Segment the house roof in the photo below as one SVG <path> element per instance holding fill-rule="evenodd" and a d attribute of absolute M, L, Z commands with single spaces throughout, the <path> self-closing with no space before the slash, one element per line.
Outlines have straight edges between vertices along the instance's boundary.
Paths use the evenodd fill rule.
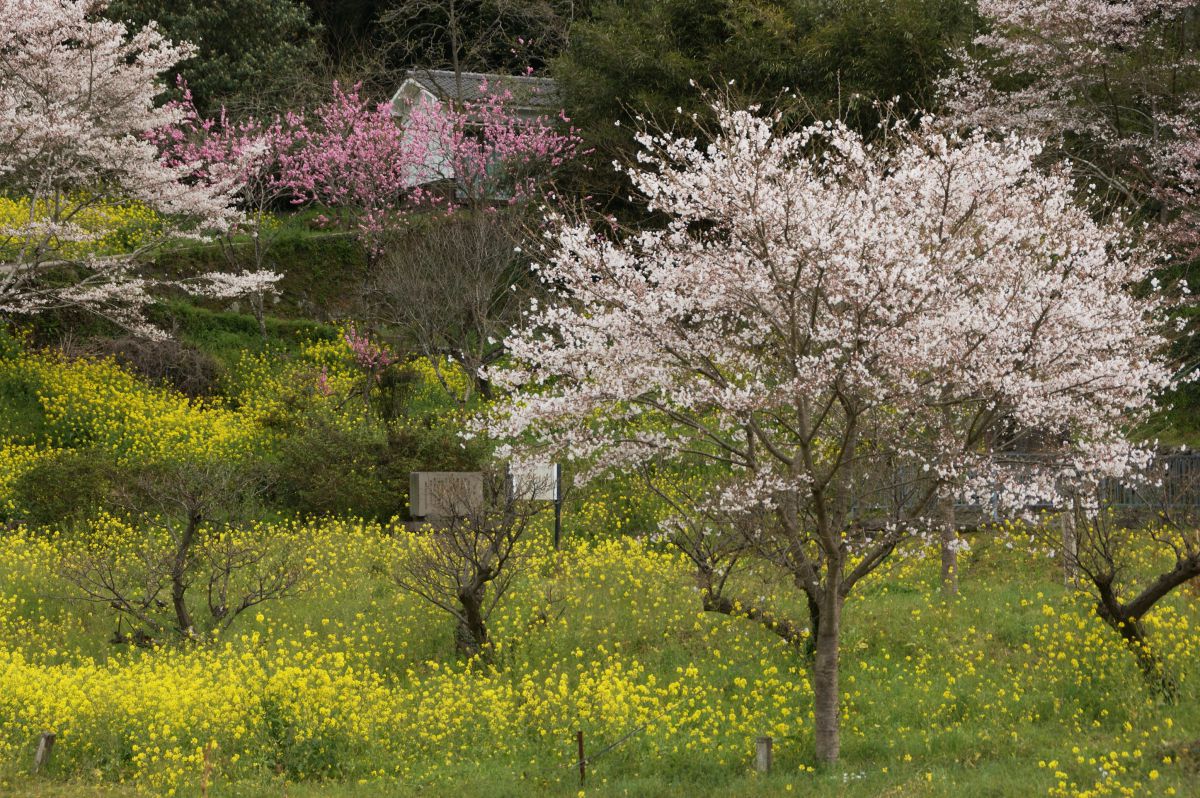
<path fill-rule="evenodd" d="M 520 75 L 506 75 L 494 73 L 463 72 L 457 73 L 447 70 L 411 69 L 405 72 L 405 80 L 393 99 L 393 103 L 402 96 L 405 86 L 413 83 L 440 100 L 451 100 L 459 102 L 475 102 L 485 97 L 481 87 L 485 84 L 493 89 L 500 86 L 512 93 L 514 101 L 519 109 L 534 112 L 544 112 L 556 110 L 559 105 L 558 85 L 553 79 Z"/>

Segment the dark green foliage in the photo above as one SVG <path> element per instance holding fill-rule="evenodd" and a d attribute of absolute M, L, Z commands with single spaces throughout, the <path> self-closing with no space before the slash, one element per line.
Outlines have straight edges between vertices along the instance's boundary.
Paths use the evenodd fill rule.
<path fill-rule="evenodd" d="M 343 399 L 336 410 L 304 393 L 284 398 L 283 409 L 268 422 L 273 441 L 264 461 L 264 481 L 269 487 L 267 500 L 279 510 L 307 515 L 344 514 L 385 521 L 405 512 L 410 472 L 418 470 L 479 470 L 485 456 L 477 444 L 465 446 L 459 435 L 463 419 L 446 411 L 454 401 L 422 387 L 420 374 L 411 366 L 394 364 L 363 375 L 361 386 Z"/>
<path fill-rule="evenodd" d="M 304 0 L 304 5 L 310 9 L 312 17 L 322 27 L 327 50 L 333 59 L 340 62 L 355 55 L 358 51 L 376 45 L 371 39 L 375 29 L 374 22 L 391 4 L 391 0 Z"/>
<path fill-rule="evenodd" d="M 597 5 L 591 19 L 575 24 L 570 47 L 555 65 L 554 74 L 562 86 L 573 121 L 585 127 L 592 143 L 608 154 L 630 151 L 634 115 L 643 114 L 672 123 L 677 121 L 676 106 L 690 112 L 702 106 L 699 95 L 689 82 L 711 87 L 716 83 L 735 79 L 738 90 L 772 98 L 786 87 L 797 85 L 802 76 L 801 6 L 792 0 L 761 2 L 754 0 L 608 0 Z M 622 128 L 613 126 L 620 119 Z"/>
<path fill-rule="evenodd" d="M 486 454 L 478 444 L 468 445 L 461 439 L 462 420 L 443 420 L 439 423 L 431 416 L 394 423 L 388 427 L 388 465 L 391 470 L 407 478 L 408 473 L 415 470 L 446 471 L 478 470 L 482 468 Z"/>
<path fill-rule="evenodd" d="M 188 83 L 202 112 L 213 113 L 223 104 L 237 110 L 273 110 L 284 100 L 304 95 L 308 90 L 306 78 L 321 58 L 320 28 L 311 21 L 308 9 L 296 0 L 114 0 L 106 13 L 111 18 L 139 28 L 154 20 L 171 40 L 188 41 L 199 46 L 199 55 L 181 64 L 179 70 Z"/>
<path fill-rule="evenodd" d="M 553 66 L 564 91 L 569 113 L 596 149 L 592 172 L 582 176 L 583 190 L 604 199 L 625 193 L 624 182 L 611 180 L 610 160 L 630 161 L 634 151 L 632 135 L 639 114 L 690 135 L 698 130 L 689 120 L 692 111 L 706 119 L 707 107 L 699 89 L 728 91 L 736 102 L 773 102 L 786 91 L 798 94 L 805 116 L 844 118 L 861 127 L 871 127 L 878 118 L 870 100 L 898 97 L 900 112 L 930 105 L 932 81 L 949 65 L 949 49 L 969 39 L 975 15 L 966 0 L 604 0 L 596 4 L 590 19 L 575 23 L 567 51 Z"/>
<path fill-rule="evenodd" d="M 33 526 L 56 526 L 91 515 L 100 509 L 112 507 L 128 475 L 111 453 L 98 448 L 63 449 L 39 462 L 15 480 L 12 490 L 17 518 Z"/>
<path fill-rule="evenodd" d="M 372 419 L 351 427 L 320 412 L 309 412 L 292 419 L 294 426 L 285 432 L 274 447 L 264 480 L 270 485 L 269 498 L 278 509 L 307 515 L 344 514 L 384 521 L 403 514 L 408 498 L 409 473 L 418 470 L 478 470 L 484 457 L 476 447 L 464 447 L 456 425 L 436 423 L 432 418 L 397 419 L 385 426 Z"/>
<path fill-rule="evenodd" d="M 849 97 L 857 93 L 869 99 L 899 99 L 901 110 L 937 110 L 932 82 L 953 65 L 952 49 L 966 42 L 975 29 L 974 4 L 956 0 L 827 0 L 814 6 L 821 7 L 805 43 L 806 63 L 810 68 L 806 79 L 794 87 L 816 103 L 840 100 L 840 106 L 831 109 L 837 116 L 849 110 Z"/>
<path fill-rule="evenodd" d="M 520 74 L 527 68 L 541 69 L 560 53 L 567 41 L 573 21 L 587 17 L 590 0 L 404 0 L 394 0 L 379 16 L 377 29 L 387 49 L 388 64 L 394 69 L 413 67 Z"/>
<path fill-rule="evenodd" d="M 28 444 L 43 440 L 47 433 L 45 416 L 36 392 L 37 386 L 27 381 L 0 375 L 0 441 L 8 439 Z M 0 360 L 18 357 L 21 351 L 21 343 L 0 324 Z"/>
<path fill-rule="evenodd" d="M 386 442 L 378 429 L 366 424 L 348 428 L 318 413 L 310 413 L 299 419 L 300 427 L 282 439 L 277 447 L 273 463 L 268 468 L 271 498 L 282 508 L 306 515 L 337 513 L 386 519 L 400 512 L 404 501 L 403 490 L 407 483 L 393 483 L 381 466 L 387 450 Z"/>
<path fill-rule="evenodd" d="M 420 381 L 420 376 L 414 369 L 401 365 L 392 365 L 382 370 L 371 389 L 368 396 L 371 409 L 386 424 L 390 424 L 402 418 L 409 412 L 415 393 Z"/>

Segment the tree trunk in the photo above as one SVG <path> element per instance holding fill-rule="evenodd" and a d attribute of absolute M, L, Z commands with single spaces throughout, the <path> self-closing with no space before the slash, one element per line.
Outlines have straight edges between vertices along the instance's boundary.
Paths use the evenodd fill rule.
<path fill-rule="evenodd" d="M 841 580 L 839 569 L 831 569 L 821 600 L 819 625 L 817 629 L 815 657 L 813 668 L 815 751 L 818 762 L 827 765 L 835 763 L 840 753 L 839 679 L 839 644 L 842 601 L 839 590 Z"/>
<path fill-rule="evenodd" d="M 1071 512 L 1063 512 L 1062 517 L 1062 583 L 1069 587 L 1074 584 L 1076 575 L 1075 566 L 1079 556 L 1079 540 L 1075 535 L 1075 514 Z"/>
<path fill-rule="evenodd" d="M 186 573 L 189 556 L 201 519 L 195 515 L 190 515 L 186 527 L 177 544 L 170 571 L 171 583 L 172 603 L 180 633 L 186 637 L 192 637 L 194 633 L 194 624 L 186 603 Z"/>
<path fill-rule="evenodd" d="M 1116 628 L 1137 660 L 1142 673 L 1153 691 L 1170 704 L 1178 701 L 1179 683 L 1167 670 L 1164 664 L 1154 653 L 1150 647 L 1145 635 L 1145 630 L 1140 618 L 1126 618 L 1115 622 L 1110 616 L 1105 618 Z"/>
<path fill-rule="evenodd" d="M 805 644 L 805 656 L 811 666 L 815 661 L 816 651 L 816 641 L 819 634 L 821 606 L 817 597 L 807 591 L 805 591 L 810 621 L 810 632 Z"/>
<path fill-rule="evenodd" d="M 259 328 L 260 335 L 265 341 L 268 337 L 267 328 L 265 322 L 265 305 L 263 297 L 261 295 L 251 298 L 251 307 Z"/>
<path fill-rule="evenodd" d="M 1178 682 L 1166 669 L 1163 663 L 1155 656 L 1146 639 L 1144 627 L 1141 620 L 1142 614 L 1120 602 L 1112 588 L 1110 574 L 1107 579 L 1093 580 L 1099 594 L 1096 610 L 1102 619 L 1120 634 L 1135 657 L 1143 674 L 1151 688 L 1168 702 L 1174 703 L 1178 697 Z"/>
<path fill-rule="evenodd" d="M 482 608 L 486 586 L 482 585 L 476 588 L 464 590 L 459 594 L 459 600 L 463 610 L 463 617 L 456 632 L 456 645 L 460 652 L 470 657 L 483 652 L 488 641 L 488 635 Z"/>
<path fill-rule="evenodd" d="M 939 499 L 939 507 L 941 518 L 940 530 L 941 540 L 941 587 L 944 595 L 952 596 L 958 594 L 958 544 L 955 513 L 952 496 L 947 493 Z"/>
<path fill-rule="evenodd" d="M 494 397 L 494 393 L 492 383 L 487 379 L 477 373 L 475 376 L 476 386 L 476 390 L 482 399 L 490 402 Z"/>

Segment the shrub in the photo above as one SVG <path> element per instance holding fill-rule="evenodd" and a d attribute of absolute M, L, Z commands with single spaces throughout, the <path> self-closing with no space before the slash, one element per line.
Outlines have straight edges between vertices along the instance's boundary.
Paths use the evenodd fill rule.
<path fill-rule="evenodd" d="M 15 515 L 34 526 L 48 526 L 88 516 L 111 503 L 123 480 L 123 470 L 111 453 L 97 447 L 79 449 L 63 449 L 41 458 L 14 480 L 10 493 Z"/>
<path fill-rule="evenodd" d="M 124 336 L 116 339 L 98 339 L 90 344 L 94 354 L 114 359 L 118 364 L 146 378 L 150 381 L 174 389 L 187 396 L 195 398 L 215 395 L 222 372 L 221 364 L 212 356 L 197 348 L 172 339 L 156 340 L 132 336 Z"/>
<path fill-rule="evenodd" d="M 276 500 L 285 508 L 307 515 L 346 513 L 386 520 L 401 510 L 406 482 L 389 476 L 381 467 L 386 453 L 386 444 L 379 430 L 366 423 L 349 426 L 315 410 L 307 413 L 296 432 L 281 439 L 276 448 L 276 457 L 269 474 Z"/>

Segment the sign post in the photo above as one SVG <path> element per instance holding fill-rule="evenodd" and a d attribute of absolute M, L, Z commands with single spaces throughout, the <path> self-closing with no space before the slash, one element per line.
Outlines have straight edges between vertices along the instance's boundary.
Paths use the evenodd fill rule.
<path fill-rule="evenodd" d="M 561 533 L 562 501 L 562 469 L 561 464 L 556 463 L 554 466 L 555 472 L 555 492 L 554 507 L 555 517 L 553 539 L 553 547 L 556 551 L 560 549 Z"/>
<path fill-rule="evenodd" d="M 410 472 L 410 515 L 419 521 L 440 522 L 458 516 L 470 515 L 482 512 L 485 503 L 483 472 Z"/>

